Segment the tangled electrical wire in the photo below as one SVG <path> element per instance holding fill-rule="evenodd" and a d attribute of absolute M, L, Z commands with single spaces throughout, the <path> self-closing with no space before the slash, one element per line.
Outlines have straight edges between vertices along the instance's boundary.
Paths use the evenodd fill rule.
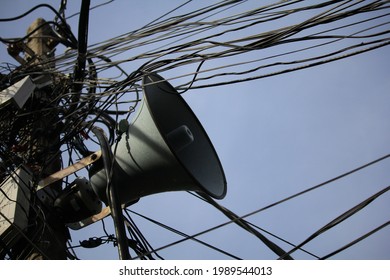
<path fill-rule="evenodd" d="M 3 63 L 0 67 L 0 90 L 4 90 L 29 75 L 39 86 L 39 95 L 32 98 L 21 108 L 9 105 L 0 107 L 0 182 L 12 175 L 20 165 L 28 166 L 33 172 L 32 194 L 37 182 L 55 171 L 72 164 L 79 159 L 89 155 L 93 152 L 86 142 L 96 142 L 91 135 L 92 127 L 103 126 L 108 135 L 110 144 L 114 143 L 120 133 L 117 125 L 120 119 L 129 120 L 142 97 L 140 82 L 145 73 L 156 72 L 163 73 L 167 80 L 181 82 L 176 88 L 182 93 L 190 90 L 239 83 L 292 72 L 342 59 L 387 46 L 390 42 L 390 1 L 350 1 L 346 0 L 317 2 L 293 0 L 260 4 L 256 7 L 249 1 L 230 0 L 203 4 L 202 8 L 187 13 L 169 16 L 192 1 L 187 1 L 172 11 L 138 29 L 90 46 L 87 41 L 89 5 L 84 1 L 80 11 L 78 37 L 74 35 L 67 21 L 65 13 L 67 1 L 62 1 L 58 11 L 47 4 L 38 5 L 21 15 L 0 20 L 4 22 L 15 21 L 41 8 L 48 8 L 54 13 L 54 21 L 45 21 L 22 37 L 16 38 L 0 38 L 0 42 L 6 45 L 10 54 L 19 62 L 19 66 Z M 64 53 L 39 57 L 29 48 L 28 43 L 41 29 L 48 29 L 50 44 L 61 44 L 67 48 Z M 35 244 L 42 239 L 46 228 L 50 228 L 43 210 L 47 206 L 32 199 L 31 206 L 35 217 L 32 221 L 34 234 L 26 239 L 28 243 Z M 128 217 L 127 224 L 135 242 L 132 247 L 138 256 L 153 258 L 149 252 L 154 251 Z M 23 250 L 14 256 L 9 243 L 3 245 L 2 256 L 21 258 L 31 253 Z M 70 179 L 66 178 L 58 184 L 57 189 L 70 184 Z M 53 201 L 54 195 L 45 190 L 45 196 Z M 72 255 L 69 246 L 67 250 L 68 257 Z M 242 222 L 241 226 L 248 228 L 248 224 Z M 182 74 L 178 77 L 177 70 Z"/>

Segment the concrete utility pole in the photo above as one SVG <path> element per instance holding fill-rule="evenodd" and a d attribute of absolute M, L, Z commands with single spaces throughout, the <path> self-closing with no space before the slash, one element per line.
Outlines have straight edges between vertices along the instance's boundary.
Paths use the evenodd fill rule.
<path fill-rule="evenodd" d="M 50 86 L 35 89 L 32 99 L 30 108 L 33 112 L 38 111 L 31 125 L 27 146 L 29 147 L 28 151 L 30 160 L 29 165 L 38 180 L 42 179 L 61 169 L 60 138 L 60 131 L 58 128 L 58 113 L 52 103 L 53 97 L 53 93 Z M 65 226 L 58 218 L 53 210 L 53 199 L 62 189 L 62 184 L 60 180 L 48 187 L 51 193 L 47 193 L 47 190 L 38 191 L 32 199 L 32 203 L 42 210 L 43 215 L 34 211 L 30 211 L 29 222 L 33 227 L 27 232 L 27 236 L 34 240 L 37 247 L 33 247 L 29 243 L 22 240 L 13 248 L 19 258 L 26 259 L 66 259 L 66 243 L 69 235 Z M 25 57 L 25 66 L 32 69 L 31 74 L 35 79 L 33 72 L 51 78 L 51 71 L 54 67 L 54 48 L 57 43 L 53 32 L 50 26 L 41 18 L 37 18 L 29 27 L 27 33 L 29 34 L 34 31 L 28 38 L 27 44 L 23 46 Z M 53 107 L 49 110 L 39 110 L 46 107 L 49 103 Z M 40 235 L 37 241 L 37 231 Z M 25 248 L 30 245 L 32 248 Z"/>

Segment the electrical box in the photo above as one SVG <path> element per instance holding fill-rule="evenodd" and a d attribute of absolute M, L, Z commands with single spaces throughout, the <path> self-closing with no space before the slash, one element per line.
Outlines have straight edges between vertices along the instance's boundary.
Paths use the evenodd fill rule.
<path fill-rule="evenodd" d="M 36 87 L 36 86 L 29 76 L 26 76 L 21 80 L 5 89 L 1 91 L 0 92 L 0 108 L 3 106 L 7 105 L 10 101 L 13 101 L 19 108 L 23 107 L 27 100 L 31 95 Z"/>
<path fill-rule="evenodd" d="M 18 239 L 20 231 L 26 229 L 28 224 L 28 217 L 30 202 L 30 184 L 32 177 L 31 173 L 23 166 L 21 166 L 0 184 L 0 238 L 2 241 L 2 246 L 9 246 Z"/>

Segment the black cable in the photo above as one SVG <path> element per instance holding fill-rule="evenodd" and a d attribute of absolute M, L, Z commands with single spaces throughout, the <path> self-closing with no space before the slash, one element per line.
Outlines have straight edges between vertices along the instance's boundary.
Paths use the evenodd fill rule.
<path fill-rule="evenodd" d="M 7 39 L 0 37 L 0 41 L 4 43 L 16 43 L 21 42 L 27 39 L 28 38 L 38 30 L 46 26 L 47 25 L 55 25 L 58 27 L 62 28 L 63 27 L 56 22 L 52 21 L 45 21 L 45 22 L 35 28 L 26 35 L 24 37 L 15 39 L 11 39 L 9 38 Z"/>
<path fill-rule="evenodd" d="M 101 146 L 103 162 L 106 175 L 106 179 L 107 183 L 106 188 L 107 194 L 107 198 L 111 211 L 111 215 L 113 219 L 115 227 L 116 235 L 118 242 L 118 251 L 120 259 L 124 260 L 126 259 L 130 259 L 130 255 L 128 249 L 128 245 L 125 226 L 124 222 L 124 218 L 122 213 L 122 209 L 116 188 L 115 177 L 116 175 L 114 171 L 113 164 L 115 160 L 107 139 L 105 136 L 103 131 L 96 127 L 92 127 L 91 131 L 96 135 Z"/>
<path fill-rule="evenodd" d="M 382 161 L 390 157 L 390 154 L 388 154 L 384 156 L 365 164 L 358 167 L 354 169 L 342 174 L 331 179 L 321 183 L 290 196 L 273 203 L 270 204 L 257 210 L 251 212 L 245 215 L 241 216 L 241 218 L 245 218 L 261 212 L 268 209 L 278 205 L 292 199 L 307 193 L 324 186 L 345 177 L 350 175 L 370 166 Z"/>
<path fill-rule="evenodd" d="M 62 15 L 51 6 L 47 4 L 39 4 L 32 8 L 26 12 L 18 16 L 10 18 L 6 18 L 0 19 L 0 22 L 4 22 L 17 20 L 25 16 L 26 16 L 35 10 L 39 8 L 44 7 L 48 8 L 56 14 L 56 20 L 57 18 L 61 20 L 60 24 L 56 22 L 48 22 L 55 25 L 59 28 L 59 30 L 63 31 L 70 41 L 66 43 L 66 40 L 61 41 L 67 46 L 75 47 L 75 44 L 77 44 L 77 41 L 66 23 L 66 20 L 61 16 Z M 8 43 L 15 43 L 23 40 L 29 37 L 31 34 L 20 39 L 9 41 L 11 40 L 2 39 L 1 37 L 1 41 Z M 33 33 L 37 30 L 34 30 L 34 31 L 30 33 Z M 59 35 L 61 34 L 56 34 Z"/>
<path fill-rule="evenodd" d="M 195 72 L 195 74 L 193 78 L 188 87 L 184 90 L 178 93 L 181 94 L 182 94 L 188 91 L 192 86 L 197 77 L 198 74 L 202 66 L 205 61 L 206 60 L 202 60 L 198 66 Z"/>
<path fill-rule="evenodd" d="M 89 9 L 92 10 L 99 7 L 106 5 L 114 1 L 115 0 L 109 0 L 105 2 L 94 6 Z M 80 14 L 80 12 L 76 12 L 78 13 L 75 13 L 65 18 L 68 19 L 69 19 L 79 14 Z"/>
<path fill-rule="evenodd" d="M 289 253 L 287 253 L 281 248 L 252 227 L 243 219 L 231 211 L 220 205 L 213 199 L 209 196 L 206 194 L 200 193 L 198 194 L 202 197 L 209 203 L 219 210 L 233 222 L 242 228 L 256 236 L 258 238 L 270 249 L 282 259 L 289 260 L 293 260 Z"/>
<path fill-rule="evenodd" d="M 281 241 L 293 247 L 297 246 L 296 245 L 274 234 L 252 223 L 241 218 L 239 219 L 241 219 L 254 228 L 256 228 Z M 209 203 L 207 200 L 198 194 L 192 192 L 188 192 L 188 193 L 205 202 Z M 307 254 L 312 256 L 317 259 L 321 258 L 320 257 L 302 248 L 300 248 L 301 251 L 307 253 Z"/>
<path fill-rule="evenodd" d="M 205 246 L 232 258 L 233 259 L 240 260 L 242 259 L 224 250 L 217 248 L 217 247 L 203 241 L 178 230 L 171 227 L 167 225 L 150 218 L 146 216 L 136 212 L 132 210 L 126 209 L 126 211 L 128 211 L 139 216 L 148 221 L 172 232 L 186 238 L 186 240 L 192 240 Z M 162 249 L 156 249 L 158 250 L 153 250 L 148 252 L 150 253 L 154 252 L 155 253 Z"/>
<path fill-rule="evenodd" d="M 372 202 L 381 195 L 390 190 L 390 185 L 382 190 L 371 196 L 365 200 L 349 210 L 340 215 L 324 226 L 311 235 L 306 239 L 298 245 L 284 255 L 279 258 L 279 259 L 283 259 L 287 254 L 290 254 L 294 252 L 304 245 L 323 233 L 355 214 L 362 209 Z"/>
<path fill-rule="evenodd" d="M 342 247 L 320 258 L 320 260 L 323 260 L 328 259 L 333 256 L 345 250 L 359 242 L 372 235 L 373 234 L 389 225 L 390 225 L 390 221 L 387 221 L 387 222 L 379 226 L 356 239 Z"/>
<path fill-rule="evenodd" d="M 136 226 L 131 219 L 125 217 L 125 223 L 127 227 L 130 237 L 128 240 L 128 244 L 130 248 L 134 250 L 139 258 L 141 259 L 145 259 L 154 260 L 154 258 L 151 253 L 148 252 L 150 251 L 146 245 L 145 240 L 142 234 Z"/>
<path fill-rule="evenodd" d="M 18 16 L 13 17 L 9 18 L 0 18 L 0 22 L 12 21 L 20 19 L 26 16 L 35 10 L 39 8 L 44 7 L 48 8 L 54 12 L 59 19 L 61 19 L 61 21 L 65 23 L 65 20 L 57 10 L 51 6 L 47 4 L 40 4 L 35 6 L 26 12 Z"/>
<path fill-rule="evenodd" d="M 247 223 L 253 227 L 258 229 L 281 241 L 282 241 L 287 244 L 293 247 L 296 247 L 296 245 L 283 238 L 272 233 L 252 223 L 248 221 L 246 221 Z M 317 259 L 320 259 L 320 257 L 302 248 L 299 248 L 299 250 Z"/>
<path fill-rule="evenodd" d="M 125 209 L 125 213 L 127 216 L 128 227 L 130 227 L 129 229 L 132 231 L 134 236 L 138 241 L 144 249 L 143 248 L 143 253 L 144 253 L 154 249 L 153 248 L 139 229 L 132 218 L 127 209 Z M 155 254 L 158 258 L 163 259 L 159 254 L 155 253 Z M 149 255 L 151 259 L 154 259 L 151 254 L 148 254 L 148 257 Z"/>
<path fill-rule="evenodd" d="M 390 154 L 382 157 L 361 166 L 331 179 L 312 187 L 283 199 L 269 205 L 261 208 L 255 211 L 249 213 L 245 215 L 241 216 L 242 219 L 253 215 L 275 206 L 302 195 L 335 181 L 352 174 L 367 167 L 384 160 L 390 157 Z M 234 221 L 229 221 L 210 228 L 176 241 L 166 245 L 160 247 L 153 251 L 157 251 L 176 245 L 185 241 L 215 230 L 219 228 L 223 227 L 232 223 Z M 299 245 L 294 248 L 297 248 Z"/>
<path fill-rule="evenodd" d="M 89 12 L 90 0 L 82 0 L 79 22 L 78 37 L 78 53 L 76 66 L 74 72 L 74 91 L 77 93 L 81 92 L 82 87 L 82 83 L 85 75 L 85 68 L 87 56 L 88 29 L 89 19 Z M 74 95 L 77 96 L 79 95 Z"/>

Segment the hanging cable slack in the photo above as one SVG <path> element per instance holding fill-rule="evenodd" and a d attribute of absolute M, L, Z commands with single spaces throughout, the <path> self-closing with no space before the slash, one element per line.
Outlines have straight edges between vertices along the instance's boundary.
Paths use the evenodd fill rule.
<path fill-rule="evenodd" d="M 280 257 L 280 259 L 289 260 L 293 260 L 289 253 L 287 253 L 281 248 L 277 245 L 268 239 L 263 235 L 255 229 L 248 223 L 243 219 L 231 211 L 220 205 L 216 202 L 209 196 L 204 194 L 198 194 L 203 198 L 209 203 L 219 210 L 226 216 L 239 226 L 258 237 L 264 244 Z"/>
<path fill-rule="evenodd" d="M 279 258 L 279 259 L 283 259 L 285 257 L 289 254 L 291 254 L 323 233 L 344 221 L 364 208 L 371 203 L 380 196 L 387 192 L 388 191 L 390 191 L 390 186 L 387 186 L 387 187 L 378 192 L 371 196 L 352 208 L 340 215 L 308 237 L 308 238 L 301 243 Z"/>
<path fill-rule="evenodd" d="M 118 251 L 120 260 L 125 260 L 130 259 L 130 254 L 128 249 L 128 245 L 125 224 L 121 206 L 116 189 L 115 176 L 114 168 L 112 168 L 113 164 L 114 156 L 110 148 L 107 137 L 105 136 L 103 131 L 100 128 L 94 127 L 90 130 L 96 135 L 101 146 L 103 162 L 107 180 L 107 188 L 106 186 L 107 194 L 107 198 L 111 211 L 111 215 L 113 219 L 116 235 L 118 243 Z"/>

